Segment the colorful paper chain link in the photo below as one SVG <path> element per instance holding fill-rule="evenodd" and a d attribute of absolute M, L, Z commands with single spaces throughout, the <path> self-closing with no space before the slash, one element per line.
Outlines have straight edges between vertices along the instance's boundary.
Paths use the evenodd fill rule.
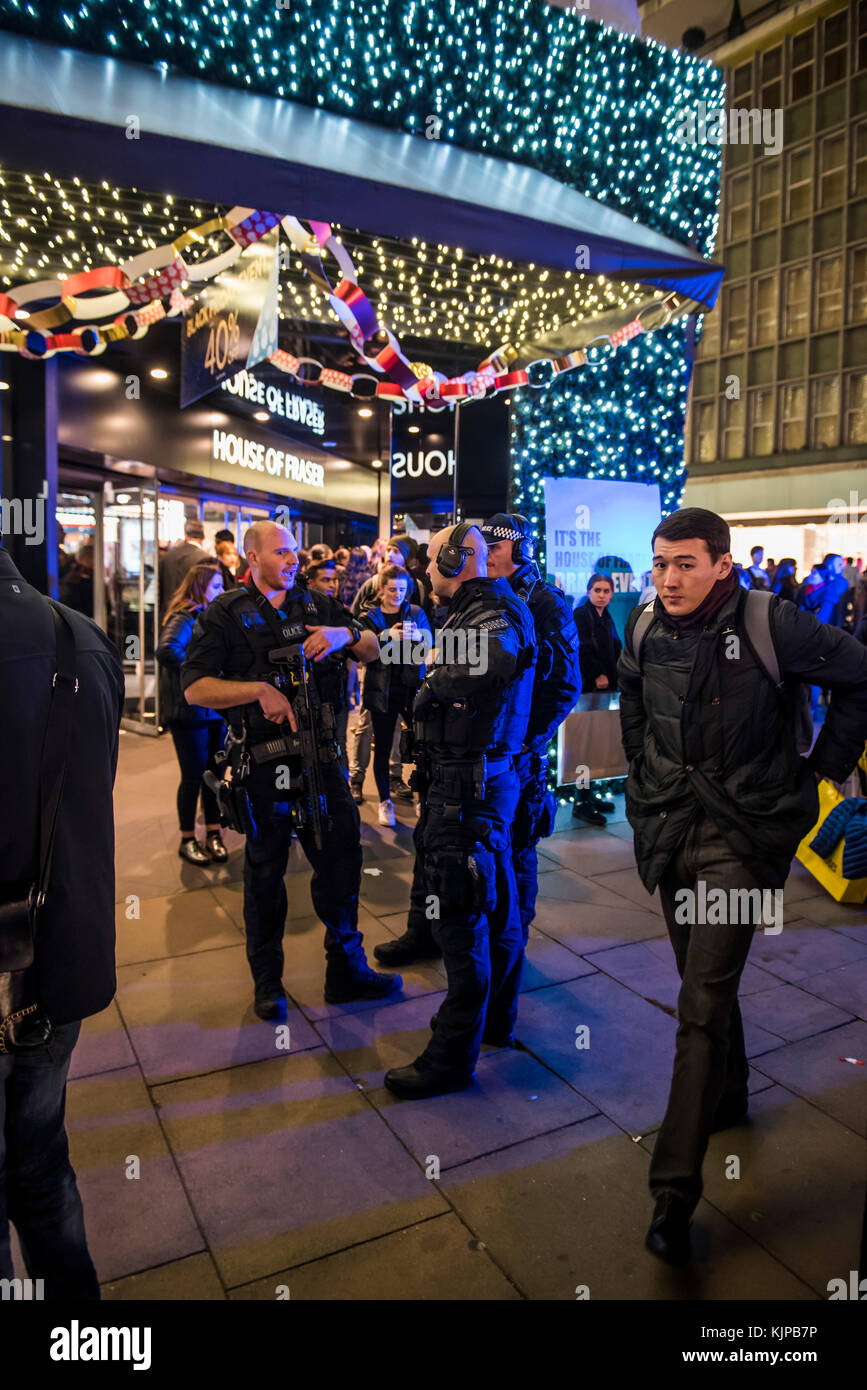
<path fill-rule="evenodd" d="M 334 313 L 346 328 L 355 351 L 372 372 L 352 375 L 333 370 L 312 358 L 299 358 L 280 349 L 268 359 L 273 366 L 301 381 L 343 391 L 355 399 L 402 399 L 444 406 L 449 400 L 470 400 L 517 387 L 545 388 L 559 374 L 584 364 L 596 366 L 632 337 L 668 323 L 677 303 L 676 294 L 644 307 L 631 323 L 559 358 L 542 357 L 517 370 L 510 367 L 519 354 L 511 344 L 503 344 L 481 362 L 478 369 L 450 379 L 421 363 L 410 363 L 394 334 L 380 323 L 372 304 L 359 286 L 352 260 L 327 223 L 310 220 L 308 229 L 294 217 L 237 207 L 222 217 L 208 220 L 165 245 L 124 262 L 74 274 L 63 280 L 46 280 L 16 287 L 8 294 L 0 292 L 0 350 L 14 350 L 37 361 L 67 350 L 96 357 L 113 341 L 143 338 L 151 324 L 189 309 L 193 301 L 183 293 L 183 285 L 208 281 L 234 263 L 244 250 L 280 223 L 301 261 L 303 269 L 327 299 Z M 197 263 L 181 253 L 219 231 L 227 234 L 231 243 L 226 250 Z M 15 314 L 29 304 L 52 299 L 58 302 L 32 314 L 27 330 L 15 327 Z M 327 252 L 335 259 L 341 277 L 333 286 L 322 263 Z M 112 318 L 110 325 L 87 324 L 75 328 L 75 320 Z M 644 324 L 641 315 L 655 312 L 663 314 L 659 322 Z"/>

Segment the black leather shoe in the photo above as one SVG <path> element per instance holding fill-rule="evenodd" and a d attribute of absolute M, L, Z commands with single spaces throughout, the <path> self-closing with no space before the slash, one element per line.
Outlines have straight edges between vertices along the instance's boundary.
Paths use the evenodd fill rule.
<path fill-rule="evenodd" d="M 489 1031 L 487 1026 L 483 1033 L 482 1042 L 488 1045 L 503 1048 L 517 1048 L 518 1044 L 512 1032 L 501 1032 L 493 1029 Z M 439 1014 L 434 1014 L 429 1021 L 432 1032 L 436 1029 Z"/>
<path fill-rule="evenodd" d="M 443 1072 L 421 1067 L 415 1062 L 407 1066 L 392 1069 L 385 1073 L 384 1081 L 385 1087 L 398 1096 L 409 1099 L 429 1097 L 467 1089 L 475 1079 L 475 1072 L 468 1076 Z"/>
<path fill-rule="evenodd" d="M 589 802 L 578 802 L 573 804 L 572 817 L 592 825 L 605 827 L 607 823 L 605 816 L 599 811 Z"/>
<path fill-rule="evenodd" d="M 441 958 L 441 952 L 431 937 L 427 939 L 406 931 L 400 938 L 374 946 L 373 954 L 377 961 L 385 965 L 406 965 L 419 960 L 436 959 Z"/>
<path fill-rule="evenodd" d="M 211 861 L 209 856 L 196 839 L 182 839 L 178 852 L 180 857 L 192 864 L 200 866 L 208 866 Z"/>
<path fill-rule="evenodd" d="M 357 804 L 362 804 L 364 800 L 363 787 L 363 783 L 355 781 L 350 781 L 350 789 L 353 801 Z"/>
<path fill-rule="evenodd" d="M 368 968 L 350 975 L 326 974 L 324 1001 L 329 1004 L 337 1004 L 364 1000 L 385 998 L 399 991 L 402 986 L 402 979 L 400 975 L 380 974 Z"/>
<path fill-rule="evenodd" d="M 254 997 L 254 1010 L 258 1017 L 264 1021 L 281 1020 L 285 1021 L 287 1014 L 287 996 L 280 981 L 256 986 Z"/>
<path fill-rule="evenodd" d="M 742 1123 L 749 1117 L 748 1095 L 737 1096 L 723 1097 L 717 1109 L 710 1132 L 714 1133 Z"/>
<path fill-rule="evenodd" d="M 390 783 L 389 795 L 392 800 L 409 801 L 413 801 L 413 794 L 409 786 L 401 780 L 394 779 Z"/>
<path fill-rule="evenodd" d="M 616 809 L 614 803 L 603 798 L 593 796 L 590 803 L 593 808 L 601 813 L 613 814 Z"/>
<path fill-rule="evenodd" d="M 228 858 L 228 852 L 220 835 L 219 832 L 211 832 L 206 836 L 205 847 L 207 852 L 211 859 L 216 862 L 226 862 Z"/>
<path fill-rule="evenodd" d="M 691 1255 L 689 1229 L 691 1212 L 685 1201 L 674 1193 L 668 1192 L 662 1194 L 656 1201 L 653 1218 L 645 1240 L 645 1246 L 652 1253 L 676 1266 L 686 1265 Z"/>

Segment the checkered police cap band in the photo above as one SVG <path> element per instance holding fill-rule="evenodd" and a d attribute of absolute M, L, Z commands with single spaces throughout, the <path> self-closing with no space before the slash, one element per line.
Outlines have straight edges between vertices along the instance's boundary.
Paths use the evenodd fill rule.
<path fill-rule="evenodd" d="M 480 527 L 483 538 L 488 541 L 510 540 L 514 541 L 526 538 L 526 533 L 512 525 L 504 518 L 493 518 L 491 522 Z"/>

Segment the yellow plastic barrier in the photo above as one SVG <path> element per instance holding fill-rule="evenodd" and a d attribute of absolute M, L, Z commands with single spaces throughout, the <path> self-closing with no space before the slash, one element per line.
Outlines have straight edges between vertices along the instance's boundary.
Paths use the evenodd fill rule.
<path fill-rule="evenodd" d="M 867 899 L 867 877 L 851 881 L 842 875 L 842 863 L 844 844 L 843 838 L 839 841 L 827 859 L 822 858 L 809 848 L 810 843 L 834 807 L 844 799 L 831 782 L 824 780 L 819 783 L 820 814 L 816 823 L 800 843 L 796 857 L 837 902 L 861 904 Z M 867 771 L 867 749 L 861 759 Z"/>

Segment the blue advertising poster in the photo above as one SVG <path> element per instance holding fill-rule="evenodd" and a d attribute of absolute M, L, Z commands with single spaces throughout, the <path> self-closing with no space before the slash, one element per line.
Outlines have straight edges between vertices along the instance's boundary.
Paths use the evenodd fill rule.
<path fill-rule="evenodd" d="M 651 536 L 661 517 L 659 486 L 609 480 L 545 478 L 544 484 L 547 559 L 546 568 L 549 581 L 558 584 L 576 605 L 585 595 L 589 578 L 596 570 L 610 575 L 614 591 L 609 610 L 622 641 L 625 622 L 640 596 L 643 575 L 651 566 Z"/>
<path fill-rule="evenodd" d="M 255 366 L 276 351 L 278 344 L 278 247 L 279 229 L 275 227 L 265 236 L 245 248 L 236 260 L 204 286 L 184 316 L 181 333 L 181 407 L 186 406 L 237 375 L 242 369 Z"/>

